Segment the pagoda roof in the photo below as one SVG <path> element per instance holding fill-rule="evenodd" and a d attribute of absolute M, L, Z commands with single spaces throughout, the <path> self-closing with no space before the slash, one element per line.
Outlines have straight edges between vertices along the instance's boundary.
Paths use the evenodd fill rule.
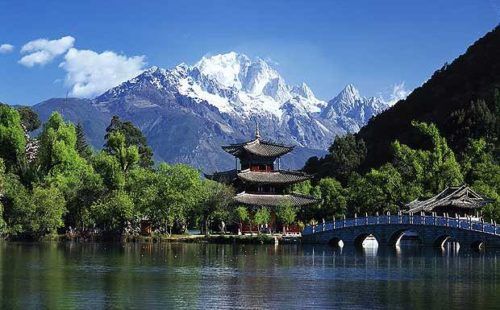
<path fill-rule="evenodd" d="M 307 180 L 312 177 L 302 172 L 294 171 L 285 171 L 281 170 L 277 171 L 269 172 L 251 171 L 248 169 L 236 174 L 240 179 L 246 182 L 256 183 L 275 184 L 291 184 L 301 182 Z"/>
<path fill-rule="evenodd" d="M 276 207 L 285 203 L 290 203 L 295 206 L 303 206 L 315 203 L 318 201 L 316 199 L 310 196 L 295 194 L 278 195 L 272 194 L 253 194 L 242 192 L 235 196 L 234 199 L 235 201 L 243 204 L 257 206 Z"/>
<path fill-rule="evenodd" d="M 227 146 L 222 146 L 223 150 L 237 157 L 246 152 L 255 155 L 265 157 L 276 157 L 281 156 L 293 150 L 294 146 L 288 146 L 268 141 L 263 140 L 258 136 L 253 140 L 241 143 L 235 144 L 231 144 Z"/>
<path fill-rule="evenodd" d="M 448 187 L 440 193 L 433 197 L 426 200 L 415 200 L 405 205 L 409 208 L 408 213 L 427 212 L 431 212 L 438 207 L 455 207 L 469 210 L 478 209 L 491 202 L 491 200 L 475 192 L 468 186 L 464 184 L 464 185 L 452 187 Z"/>

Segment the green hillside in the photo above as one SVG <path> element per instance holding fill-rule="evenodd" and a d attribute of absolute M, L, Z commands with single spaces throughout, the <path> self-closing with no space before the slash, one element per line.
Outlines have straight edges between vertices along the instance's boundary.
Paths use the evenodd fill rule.
<path fill-rule="evenodd" d="M 391 142 L 396 140 L 414 147 L 427 147 L 410 123 L 414 120 L 436 124 L 442 134 L 447 140 L 452 149 L 459 154 L 463 152 L 469 139 L 474 139 L 482 137 L 498 142 L 500 96 L 497 92 L 500 88 L 500 26 L 494 29 L 467 49 L 466 53 L 434 73 L 432 77 L 420 87 L 414 90 L 408 98 L 399 102 L 395 106 L 373 118 L 357 135 L 358 139 L 364 140 L 367 150 L 367 155 L 362 167 L 365 169 L 375 167 L 392 160 L 392 153 Z"/>

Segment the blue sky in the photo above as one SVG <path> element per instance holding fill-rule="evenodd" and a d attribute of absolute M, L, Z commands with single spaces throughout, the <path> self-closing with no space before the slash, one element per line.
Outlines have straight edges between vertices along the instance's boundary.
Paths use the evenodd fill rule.
<path fill-rule="evenodd" d="M 103 83 L 111 83 L 122 76 L 151 65 L 168 68 L 182 62 L 192 64 L 205 55 L 234 51 L 271 60 L 290 85 L 305 81 L 320 99 L 331 99 L 347 83 L 354 83 L 364 95 L 388 95 L 396 84 L 404 82 L 407 89 L 412 89 L 422 84 L 434 71 L 464 52 L 469 45 L 500 23 L 500 0 L 456 1 L 291 1 L 63 1 L 0 1 L 0 45 L 5 44 L 0 50 L 0 101 L 16 104 L 34 104 L 52 97 L 64 97 L 81 78 L 85 82 L 85 74 L 101 68 L 110 69 L 104 74 L 98 74 L 93 80 L 101 78 Z M 29 45 L 22 54 L 20 49 L 28 42 L 42 38 L 48 39 Z M 72 60 L 66 58 L 69 47 L 74 48 Z M 70 36 L 75 40 L 55 41 L 66 36 Z M 33 56 L 22 61 L 22 57 L 41 52 Z M 105 51 L 113 51 L 106 56 L 100 54 Z M 48 45 L 54 49 L 45 54 Z M 122 70 L 114 75 L 113 69 Z M 77 53 L 84 50 L 89 53 Z M 111 74 L 113 79 L 106 78 Z"/>

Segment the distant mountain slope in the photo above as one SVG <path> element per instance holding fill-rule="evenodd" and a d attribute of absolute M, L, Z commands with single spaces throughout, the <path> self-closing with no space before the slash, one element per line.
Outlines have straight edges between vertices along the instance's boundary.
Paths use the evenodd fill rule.
<path fill-rule="evenodd" d="M 433 76 L 420 87 L 416 89 L 404 100 L 400 101 L 391 108 L 376 116 L 364 127 L 358 132 L 357 137 L 363 139 L 367 146 L 367 157 L 364 164 L 364 168 L 375 167 L 391 160 L 391 142 L 397 139 L 404 143 L 417 147 L 425 147 L 424 143 L 420 141 L 411 125 L 411 121 L 415 120 L 435 123 L 443 134 L 448 140 L 452 148 L 458 152 L 463 150 L 469 138 L 475 138 L 494 134 L 498 140 L 498 126 L 500 97 L 495 99 L 495 90 L 500 89 L 500 26 L 495 29 L 480 39 L 467 49 L 466 53 L 459 57 L 450 64 L 435 72 Z"/>
<path fill-rule="evenodd" d="M 93 100 L 63 99 L 52 99 L 34 106 L 44 120 L 53 111 L 59 111 L 69 120 L 82 122 L 90 141 L 97 148 L 101 148 L 104 130 L 113 114 L 136 124 L 144 133 L 152 147 L 157 160 L 188 163 L 208 171 L 228 169 L 234 165 L 233 159 L 219 148 L 224 144 L 238 142 L 252 138 L 257 121 L 264 138 L 296 146 L 295 151 L 283 161 L 284 166 L 290 168 L 301 167 L 307 158 L 313 155 L 323 155 L 335 136 L 357 131 L 372 116 L 388 107 L 380 98 L 362 98 L 353 85 L 349 85 L 329 103 L 318 99 L 306 84 L 291 86 L 286 83 L 284 78 L 269 64 L 261 59 L 253 60 L 244 55 L 232 52 L 203 58 L 193 66 L 181 64 L 169 70 L 153 67 L 138 76 L 111 89 Z"/>
<path fill-rule="evenodd" d="M 91 104 L 91 101 L 87 99 L 67 98 L 53 98 L 33 106 L 33 108 L 38 114 L 41 120 L 46 121 L 53 111 L 58 111 L 63 115 L 65 119 L 74 123 L 75 124 L 80 123 L 84 126 L 86 135 L 89 143 L 99 150 L 103 145 L 104 140 L 105 128 L 109 125 L 112 115 L 108 113 L 99 110 Z"/>

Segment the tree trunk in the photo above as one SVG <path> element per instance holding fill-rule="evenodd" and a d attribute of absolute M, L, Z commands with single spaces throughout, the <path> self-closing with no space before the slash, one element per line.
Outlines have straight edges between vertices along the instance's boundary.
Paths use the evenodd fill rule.
<path fill-rule="evenodd" d="M 210 218 L 206 217 L 205 222 L 205 236 L 209 236 L 210 235 L 209 230 L 209 219 Z"/>

